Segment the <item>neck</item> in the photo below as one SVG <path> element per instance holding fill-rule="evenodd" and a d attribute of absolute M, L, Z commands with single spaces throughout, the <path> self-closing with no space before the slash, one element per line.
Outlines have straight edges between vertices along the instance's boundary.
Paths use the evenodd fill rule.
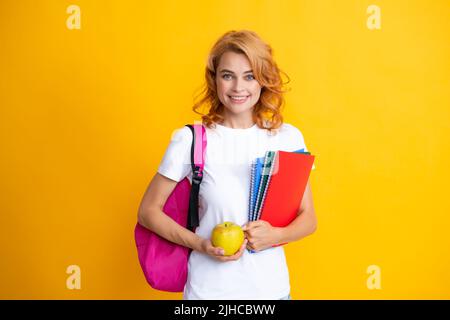
<path fill-rule="evenodd" d="M 234 121 L 229 119 L 225 119 L 222 123 L 220 123 L 221 125 L 235 129 L 247 129 L 252 127 L 255 123 L 256 122 L 250 121 Z"/>
<path fill-rule="evenodd" d="M 243 116 L 245 115 L 234 116 L 229 114 L 225 114 L 225 119 L 220 123 L 221 125 L 235 129 L 245 129 L 250 128 L 256 123 L 253 118 L 251 112 L 250 115 Z"/>

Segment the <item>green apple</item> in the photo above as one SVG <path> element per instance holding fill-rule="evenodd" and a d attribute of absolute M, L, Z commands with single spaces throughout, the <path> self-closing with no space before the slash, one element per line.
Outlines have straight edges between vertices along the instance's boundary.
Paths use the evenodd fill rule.
<path fill-rule="evenodd" d="M 227 221 L 223 223 L 216 225 L 212 232 L 211 236 L 211 240 L 212 244 L 216 247 L 220 247 L 224 249 L 224 255 L 230 256 L 236 253 L 240 248 L 244 240 L 244 233 L 241 227 L 235 223 Z"/>

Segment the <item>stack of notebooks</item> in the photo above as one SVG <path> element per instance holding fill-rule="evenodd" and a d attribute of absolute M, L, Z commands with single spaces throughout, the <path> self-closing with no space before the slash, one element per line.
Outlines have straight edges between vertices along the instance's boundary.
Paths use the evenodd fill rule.
<path fill-rule="evenodd" d="M 267 151 L 264 157 L 258 158 L 253 161 L 251 167 L 251 184 L 249 204 L 249 221 L 255 221 L 259 219 L 267 221 L 274 227 L 285 227 L 297 217 L 303 196 L 314 161 L 314 156 L 302 149 L 293 152 L 277 151 Z"/>

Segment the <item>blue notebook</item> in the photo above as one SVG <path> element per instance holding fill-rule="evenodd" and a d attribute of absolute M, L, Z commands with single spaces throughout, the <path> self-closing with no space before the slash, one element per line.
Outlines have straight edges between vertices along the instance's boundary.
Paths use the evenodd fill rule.
<path fill-rule="evenodd" d="M 264 157 L 262 157 L 254 160 L 252 164 L 251 181 L 251 186 L 250 195 L 248 220 L 250 221 L 254 221 L 253 218 L 253 213 L 256 202 L 258 192 L 257 191 L 261 180 L 263 161 L 264 163 Z"/>

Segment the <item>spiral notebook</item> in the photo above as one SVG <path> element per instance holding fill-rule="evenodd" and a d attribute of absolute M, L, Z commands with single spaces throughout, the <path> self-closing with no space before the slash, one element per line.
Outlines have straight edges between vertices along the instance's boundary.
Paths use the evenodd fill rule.
<path fill-rule="evenodd" d="M 254 221 L 253 217 L 253 213 L 257 197 L 258 190 L 260 181 L 261 179 L 263 163 L 264 163 L 264 157 L 262 157 L 254 160 L 251 166 L 251 185 L 250 189 L 249 206 L 249 213 L 248 220 L 250 221 Z"/>
<path fill-rule="evenodd" d="M 261 170 L 261 176 L 259 180 L 259 183 L 256 194 L 256 198 L 254 210 L 252 218 L 254 220 L 258 220 L 261 207 L 265 197 L 265 194 L 267 190 L 267 186 L 269 182 L 274 161 L 275 153 L 274 151 L 267 151 L 265 155 L 263 164 Z"/>
<path fill-rule="evenodd" d="M 289 224 L 297 215 L 309 176 L 310 172 L 313 167 L 314 157 L 309 153 L 301 149 L 294 152 L 276 151 L 267 151 L 264 157 L 255 159 L 252 163 L 251 168 L 251 186 L 249 204 L 249 221 L 254 221 L 260 219 L 268 221 L 272 226 L 283 227 Z"/>

